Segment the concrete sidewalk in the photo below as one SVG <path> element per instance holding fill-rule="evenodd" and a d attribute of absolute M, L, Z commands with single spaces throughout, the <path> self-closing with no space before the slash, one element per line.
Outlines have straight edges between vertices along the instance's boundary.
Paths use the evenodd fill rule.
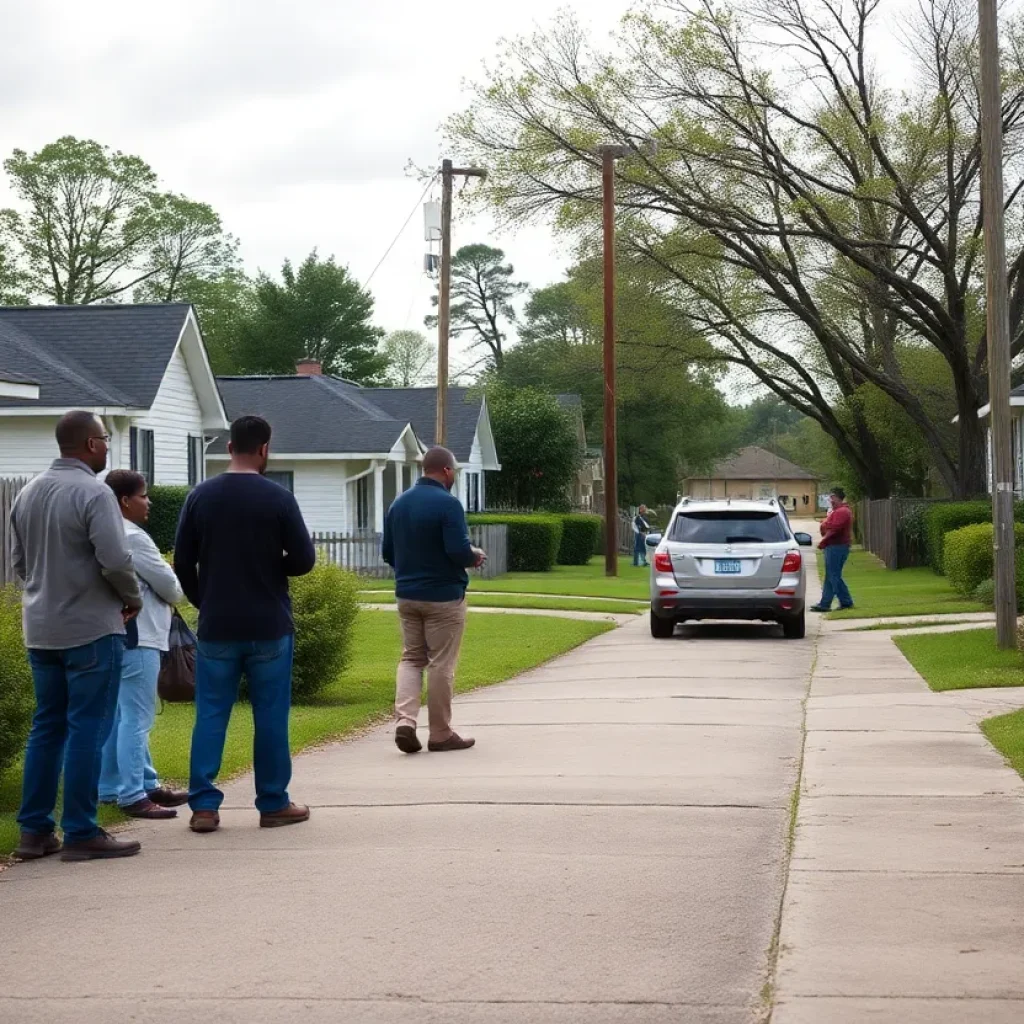
<path fill-rule="evenodd" d="M 980 718 L 1024 705 L 1024 690 L 932 693 L 885 634 L 841 632 L 828 622 L 820 636 L 807 713 L 807 737 L 794 853 L 782 920 L 774 1024 L 1007 1024 L 1024 1020 L 1024 784 L 983 737 L 976 724 Z"/>

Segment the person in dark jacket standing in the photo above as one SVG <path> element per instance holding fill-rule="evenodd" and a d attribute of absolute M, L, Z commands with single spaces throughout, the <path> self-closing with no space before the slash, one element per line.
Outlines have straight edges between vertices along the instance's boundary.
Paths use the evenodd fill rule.
<path fill-rule="evenodd" d="M 80 860 L 121 857 L 139 853 L 140 843 L 114 839 L 96 824 L 101 751 L 113 724 L 118 696 L 127 622 L 137 615 L 143 604 L 116 497 L 96 476 L 106 465 L 109 439 L 102 421 L 88 411 L 71 411 L 60 419 L 55 430 L 60 457 L 21 491 L 10 514 L 14 570 L 25 585 L 22 601 L 24 635 L 34 682 L 36 708 L 25 756 L 22 803 L 18 818 L 22 834 L 15 855 L 26 861 L 60 852 L 53 814 L 63 771 L 63 860 Z"/>
<path fill-rule="evenodd" d="M 852 539 L 852 512 L 845 500 L 845 491 L 837 486 L 830 494 L 831 510 L 820 526 L 821 538 L 819 546 L 824 551 L 825 578 L 821 600 L 810 610 L 818 612 L 830 611 L 834 597 L 838 597 L 840 609 L 853 608 L 853 600 L 843 576 L 843 570 L 849 555 Z"/>
<path fill-rule="evenodd" d="M 651 529 L 647 517 L 647 509 L 645 505 L 640 505 L 632 525 L 634 538 L 633 567 L 645 567 L 649 565 L 646 554 L 646 538 Z"/>
<path fill-rule="evenodd" d="M 291 776 L 289 725 L 294 635 L 287 577 L 306 575 L 315 566 L 315 549 L 292 493 L 265 478 L 271 434 L 270 424 L 256 416 L 243 416 L 231 424 L 228 471 L 195 487 L 182 508 L 174 550 L 174 568 L 186 596 L 199 611 L 196 675 L 196 715 L 191 748 L 189 803 L 193 813 L 190 826 L 195 833 L 216 831 L 223 794 L 214 784 L 220 769 L 226 733 L 243 672 L 247 679 L 255 729 L 254 762 L 257 807 L 262 828 L 300 823 L 309 819 L 309 808 L 291 803 L 287 789 Z"/>
<path fill-rule="evenodd" d="M 429 733 L 429 751 L 452 751 L 472 748 L 475 740 L 458 736 L 451 728 L 451 709 L 455 671 L 466 620 L 467 568 L 479 566 L 485 559 L 485 553 L 471 544 L 464 510 L 460 501 L 450 493 L 456 478 L 455 456 L 445 448 L 433 447 L 425 454 L 422 465 L 423 476 L 392 503 L 384 522 L 383 559 L 395 569 L 397 606 L 404 645 L 396 680 L 396 746 L 405 753 L 418 753 L 423 747 L 416 734 L 424 670 L 427 675 Z"/>

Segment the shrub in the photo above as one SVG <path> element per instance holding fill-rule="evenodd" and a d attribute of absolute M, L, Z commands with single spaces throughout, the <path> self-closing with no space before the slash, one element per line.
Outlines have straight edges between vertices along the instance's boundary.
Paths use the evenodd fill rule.
<path fill-rule="evenodd" d="M 947 534 L 944 541 L 943 554 L 945 573 L 954 589 L 965 596 L 973 594 L 984 581 L 991 579 L 994 573 L 993 535 L 994 529 L 992 522 L 964 526 Z M 1014 523 L 1015 546 L 1019 549 L 1024 542 L 1024 524 Z"/>
<path fill-rule="evenodd" d="M 992 522 L 992 507 L 989 501 L 949 502 L 937 503 L 929 507 L 924 514 L 927 539 L 928 562 L 937 573 L 945 573 L 944 558 L 944 542 L 946 535 L 960 528 L 968 525 Z"/>
<path fill-rule="evenodd" d="M 352 652 L 354 624 L 358 611 L 359 582 L 355 575 L 329 563 L 320 562 L 308 575 L 290 580 L 291 599 L 296 632 L 293 674 L 293 694 L 297 701 L 314 697 L 324 688 L 334 682 L 349 663 Z"/>
<path fill-rule="evenodd" d="M 539 514 L 479 514 L 469 516 L 469 525 L 506 525 L 508 532 L 508 567 L 510 571 L 527 572 L 537 572 L 550 571 L 554 566 L 558 557 L 563 529 L 562 520 L 555 516 Z"/>
<path fill-rule="evenodd" d="M 562 534 L 557 559 L 559 565 L 587 565 L 600 540 L 600 534 L 603 522 L 600 516 L 588 514 L 570 514 L 561 516 L 562 526 Z"/>
<path fill-rule="evenodd" d="M 983 581 L 976 588 L 973 595 L 974 599 L 987 608 L 993 608 L 995 603 L 995 580 L 990 578 Z"/>
<path fill-rule="evenodd" d="M 148 491 L 151 501 L 149 519 L 146 525 L 146 529 L 161 552 L 172 551 L 182 507 L 190 491 L 188 487 L 180 486 L 152 486 Z"/>
<path fill-rule="evenodd" d="M 0 589 L 0 774 L 22 754 L 29 729 L 34 705 L 34 694 L 31 673 L 23 641 L 20 602 L 17 590 L 12 586 Z"/>

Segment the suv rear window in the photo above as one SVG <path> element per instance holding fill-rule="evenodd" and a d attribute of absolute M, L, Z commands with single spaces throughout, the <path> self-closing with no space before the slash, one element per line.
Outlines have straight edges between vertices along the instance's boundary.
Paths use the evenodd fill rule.
<path fill-rule="evenodd" d="M 669 539 L 676 542 L 717 544 L 734 543 L 776 543 L 788 540 L 788 534 L 781 516 L 772 511 L 722 511 L 693 512 L 678 514 L 673 524 Z"/>

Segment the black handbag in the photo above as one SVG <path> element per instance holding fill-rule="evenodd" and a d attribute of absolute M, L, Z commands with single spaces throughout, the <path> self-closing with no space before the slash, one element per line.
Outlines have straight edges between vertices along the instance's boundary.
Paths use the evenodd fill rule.
<path fill-rule="evenodd" d="M 169 650 L 162 655 L 160 672 L 158 678 L 158 695 L 164 701 L 170 703 L 186 703 L 195 701 L 196 636 L 176 609 L 173 613 L 169 634 Z"/>

